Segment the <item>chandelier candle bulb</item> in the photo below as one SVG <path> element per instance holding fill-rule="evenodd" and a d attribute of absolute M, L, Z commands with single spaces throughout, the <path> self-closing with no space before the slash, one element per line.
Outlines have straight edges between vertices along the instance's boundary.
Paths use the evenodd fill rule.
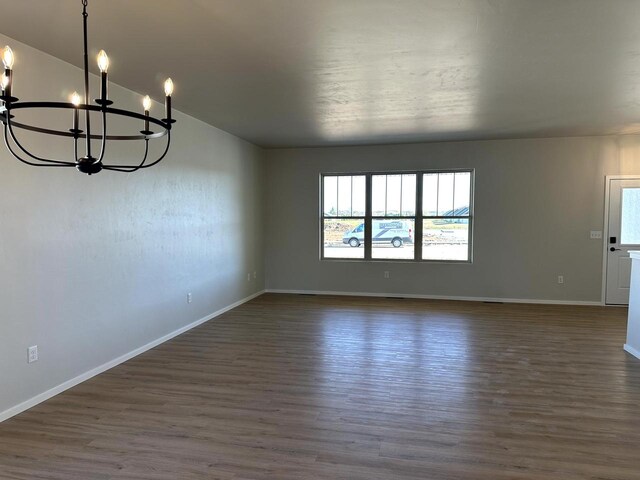
<path fill-rule="evenodd" d="M 3 50 L 2 57 L 2 59 L 5 69 L 10 70 L 12 69 L 14 64 L 15 58 L 12 50 L 9 46 L 5 46 Z"/>
<path fill-rule="evenodd" d="M 99 67 L 101 73 L 107 73 L 109 65 L 109 60 L 108 56 L 104 50 L 100 50 L 100 51 L 97 58 L 98 67 Z"/>

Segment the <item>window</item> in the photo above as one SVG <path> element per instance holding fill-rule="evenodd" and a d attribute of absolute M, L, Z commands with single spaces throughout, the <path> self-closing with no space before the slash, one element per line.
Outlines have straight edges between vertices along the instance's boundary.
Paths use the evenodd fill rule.
<path fill-rule="evenodd" d="M 342 258 L 365 259 L 364 247 L 365 235 L 366 191 L 366 177 L 362 175 L 323 176 L 323 211 L 322 218 L 323 258 Z"/>
<path fill-rule="evenodd" d="M 640 226 L 637 220 L 640 216 L 640 188 L 622 188 L 621 224 L 620 243 L 623 245 L 635 245 L 640 244 Z"/>
<path fill-rule="evenodd" d="M 416 174 L 377 174 L 372 176 L 372 259 L 413 259 L 415 255 L 414 239 L 415 225 L 416 191 Z"/>
<path fill-rule="evenodd" d="M 472 247 L 471 242 L 473 202 L 473 170 L 456 170 L 450 171 L 396 172 L 349 174 L 326 174 L 321 177 L 322 206 L 321 223 L 321 259 L 432 261 L 449 261 L 470 262 Z"/>
<path fill-rule="evenodd" d="M 423 198 L 422 260 L 451 260 L 468 261 L 470 257 L 470 236 L 471 172 L 439 172 L 423 174 Z"/>

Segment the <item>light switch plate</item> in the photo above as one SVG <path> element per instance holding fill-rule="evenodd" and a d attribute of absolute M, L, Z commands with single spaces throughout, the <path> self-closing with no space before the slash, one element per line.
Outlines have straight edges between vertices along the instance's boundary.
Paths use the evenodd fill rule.
<path fill-rule="evenodd" d="M 591 231 L 590 234 L 590 239 L 602 239 L 602 231 Z"/>

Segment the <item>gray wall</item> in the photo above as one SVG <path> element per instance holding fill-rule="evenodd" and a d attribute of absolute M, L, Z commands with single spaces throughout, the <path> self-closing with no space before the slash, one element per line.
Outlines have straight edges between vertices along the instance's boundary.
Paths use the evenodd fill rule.
<path fill-rule="evenodd" d="M 262 190 L 263 186 L 262 151 L 255 146 L 178 112 L 172 148 L 164 162 L 150 169 L 132 174 L 105 172 L 89 177 L 70 169 L 39 169 L 21 165 L 0 147 L 0 356 L 0 415 L 9 408 L 265 288 L 264 283 Z M 32 99 L 65 101 L 72 89 L 82 90 L 82 73 L 77 68 L 0 35 L 0 45 L 11 44 L 17 56 L 15 68 L 15 94 L 25 100 Z M 24 142 L 42 153 L 68 160 L 71 152 L 69 145 L 23 134 Z M 119 107 L 141 110 L 140 95 L 112 85 L 109 91 Z M 140 157 L 141 145 L 113 146 L 106 152 L 111 161 Z M 27 346 L 39 345 L 40 361 L 27 365 Z M 110 132 L 121 132 L 127 126 L 139 131 L 142 126 L 113 122 Z M 175 106 L 180 106 L 179 77 L 176 72 Z M 158 92 L 148 92 L 161 99 L 162 79 L 158 80 Z M 155 103 L 152 113 L 162 114 L 162 106 Z M 187 292 L 193 293 L 193 303 L 186 304 Z"/>
<path fill-rule="evenodd" d="M 590 230 L 603 230 L 605 175 L 640 173 L 640 137 L 622 136 L 515 140 L 333 148 L 284 149 L 267 151 L 267 288 L 273 290 L 297 290 L 410 294 L 414 295 L 595 302 L 601 300 L 602 266 L 602 242 L 589 237 Z M 323 172 L 387 171 L 434 168 L 475 168 L 474 264 L 459 264 L 319 261 L 319 175 Z M 557 275 L 564 275 L 565 284 L 557 284 Z M 384 270 L 390 271 L 390 279 L 383 279 Z"/>

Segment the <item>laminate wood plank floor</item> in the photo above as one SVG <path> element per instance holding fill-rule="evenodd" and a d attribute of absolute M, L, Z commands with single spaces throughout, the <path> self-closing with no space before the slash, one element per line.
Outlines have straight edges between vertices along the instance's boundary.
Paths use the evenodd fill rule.
<path fill-rule="evenodd" d="M 1 424 L 0 429 L 0 478 L 15 480 L 180 480 L 203 479 L 238 480 L 350 480 L 453 479 L 458 480 L 549 479 L 640 480 L 640 361 L 623 352 L 627 309 L 340 297 L 324 297 L 266 294 Z"/>

